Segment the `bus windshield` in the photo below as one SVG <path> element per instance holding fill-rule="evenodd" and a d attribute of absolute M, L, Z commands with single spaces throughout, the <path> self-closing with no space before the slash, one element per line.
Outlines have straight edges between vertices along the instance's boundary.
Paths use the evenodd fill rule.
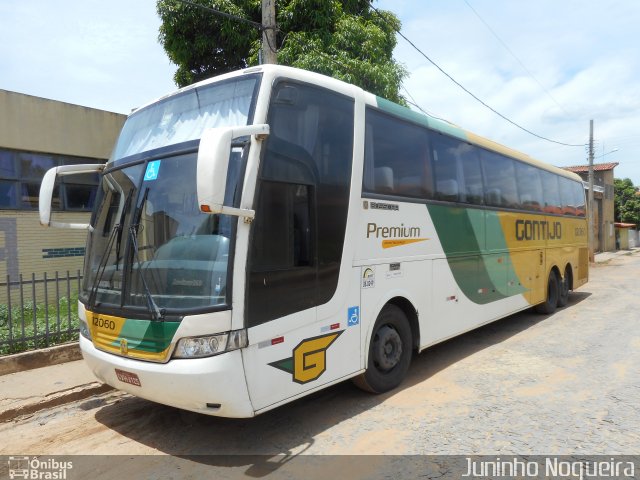
<path fill-rule="evenodd" d="M 227 215 L 210 215 L 199 212 L 195 190 L 184 187 L 195 184 L 197 158 L 195 152 L 137 164 L 109 171 L 103 175 L 98 195 L 97 207 L 89 236 L 82 297 L 89 309 L 102 306 L 145 313 L 154 319 L 161 319 L 166 311 L 219 306 L 226 304 L 226 290 L 229 260 L 229 245 L 236 221 Z"/>
<path fill-rule="evenodd" d="M 184 142 L 199 139 L 205 129 L 226 126 L 240 126 L 248 124 L 260 76 L 256 74 L 190 89 L 143 108 L 131 114 L 124 125 L 113 152 L 111 161 L 159 148 Z"/>
<path fill-rule="evenodd" d="M 196 192 L 197 142 L 207 128 L 248 125 L 251 121 L 260 75 L 247 75 L 242 77 L 192 88 L 171 96 L 133 113 L 126 121 L 98 190 L 87 246 L 84 281 L 81 297 L 89 309 L 123 311 L 159 319 L 167 313 L 183 314 L 185 309 L 208 310 L 225 307 L 228 303 L 226 289 L 229 273 L 229 248 L 235 229 L 235 219 L 225 215 L 208 215 L 199 211 Z M 236 201 L 244 147 L 233 147 L 230 158 L 226 191 L 230 204 Z"/>

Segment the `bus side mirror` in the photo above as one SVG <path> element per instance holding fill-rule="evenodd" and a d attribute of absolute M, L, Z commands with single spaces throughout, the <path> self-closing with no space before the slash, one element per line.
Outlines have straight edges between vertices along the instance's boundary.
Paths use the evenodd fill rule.
<path fill-rule="evenodd" d="M 237 138 L 245 136 L 252 136 L 252 144 L 265 139 L 269 134 L 269 125 L 265 124 L 237 127 L 229 127 L 213 128 L 205 131 L 200 141 L 197 162 L 197 194 L 200 211 L 212 214 L 225 214 L 248 218 L 254 218 L 255 210 L 236 208 L 224 205 L 225 192 L 227 180 L 227 175 L 232 141 Z"/>
<path fill-rule="evenodd" d="M 55 167 L 48 170 L 44 176 L 40 187 L 39 198 L 39 210 L 40 222 L 43 226 L 60 228 L 81 229 L 90 229 L 90 225 L 73 223 L 57 222 L 51 220 L 51 206 L 54 187 L 57 176 L 64 176 L 77 174 L 100 173 L 104 168 L 105 164 L 79 164 L 77 165 L 67 165 Z"/>

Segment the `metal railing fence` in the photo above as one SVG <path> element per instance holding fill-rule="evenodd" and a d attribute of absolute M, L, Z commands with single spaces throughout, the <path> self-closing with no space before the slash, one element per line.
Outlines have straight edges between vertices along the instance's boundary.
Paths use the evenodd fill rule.
<path fill-rule="evenodd" d="M 12 280 L 8 275 L 5 282 L 0 282 L 0 355 L 3 355 L 42 348 L 78 339 L 78 324 L 77 301 L 82 279 L 79 269 L 73 277 L 68 270 L 62 276 L 58 271 L 52 276 L 45 273 L 37 279 L 35 274 L 25 279 L 21 273 L 18 280 Z"/>

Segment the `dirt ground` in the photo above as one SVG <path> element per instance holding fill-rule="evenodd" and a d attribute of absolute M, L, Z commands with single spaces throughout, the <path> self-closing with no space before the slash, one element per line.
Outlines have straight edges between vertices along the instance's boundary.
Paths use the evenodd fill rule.
<path fill-rule="evenodd" d="M 0 455 L 167 455 L 184 462 L 196 455 L 233 456 L 263 455 L 258 463 L 239 457 L 234 467 L 251 476 L 260 476 L 301 455 L 549 454 L 634 454 L 640 447 L 640 305 L 638 274 L 640 255 L 628 255 L 591 269 L 591 282 L 572 294 L 569 306 L 547 317 L 526 311 L 434 347 L 414 357 L 408 378 L 400 389 L 377 397 L 362 392 L 347 382 L 249 420 L 237 420 L 208 417 L 155 404 L 117 391 L 0 425 Z M 95 471 L 112 471 L 115 465 L 94 460 Z M 337 463 L 341 478 L 354 462 Z M 372 459 L 357 468 L 376 469 L 376 460 Z"/>

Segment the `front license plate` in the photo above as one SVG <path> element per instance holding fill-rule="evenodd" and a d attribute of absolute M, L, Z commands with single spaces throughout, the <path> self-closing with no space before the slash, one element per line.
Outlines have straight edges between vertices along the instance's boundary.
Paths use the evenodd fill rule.
<path fill-rule="evenodd" d="M 119 369 L 115 369 L 116 377 L 122 382 L 130 384 L 136 386 L 141 386 L 140 380 L 137 374 L 125 371 Z"/>

